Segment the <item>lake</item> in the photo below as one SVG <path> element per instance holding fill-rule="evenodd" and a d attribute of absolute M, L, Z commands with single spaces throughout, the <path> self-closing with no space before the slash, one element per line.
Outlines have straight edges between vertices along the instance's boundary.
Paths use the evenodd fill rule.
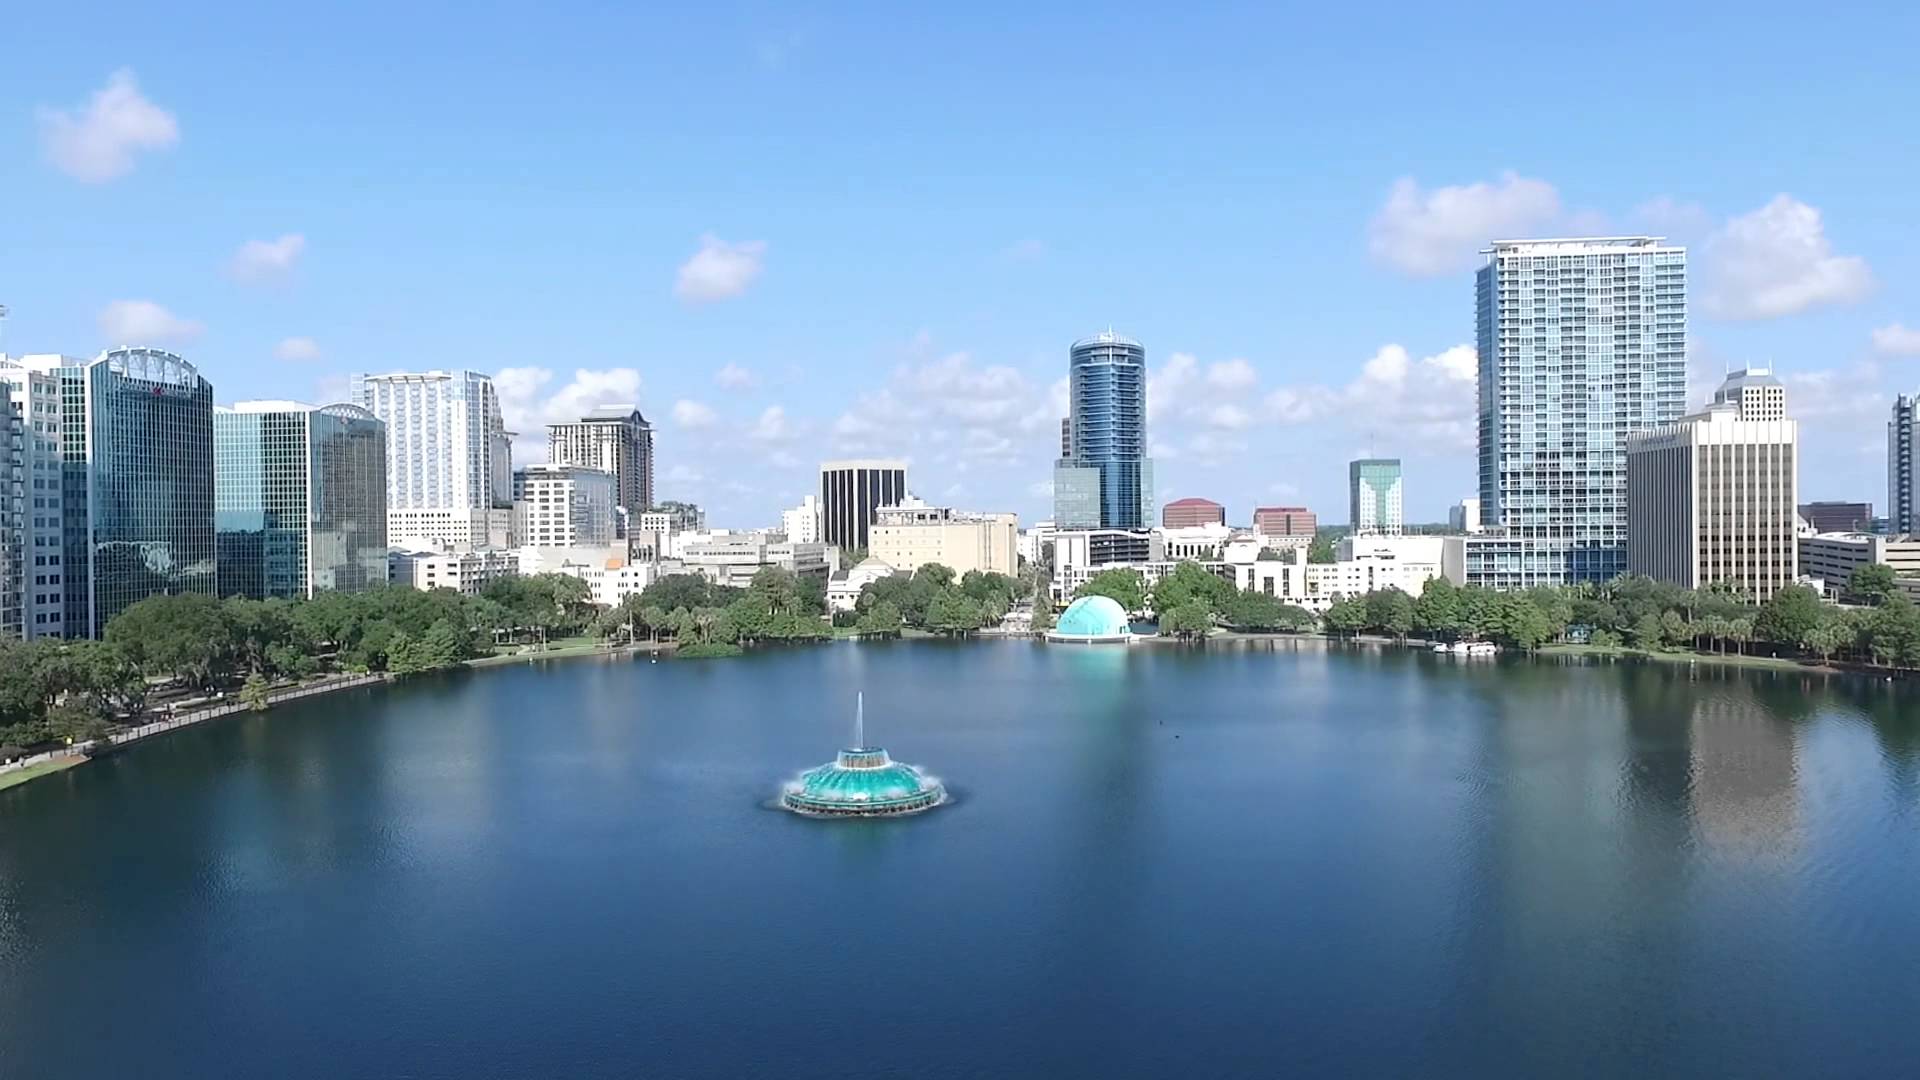
<path fill-rule="evenodd" d="M 0 1077 L 824 1077 L 1425 1075 L 1858 1076 L 1920 1069 L 1920 691 L 1901 683 L 1678 665 L 1464 660 L 1417 652 L 1284 641 L 1212 648 L 1046 646 L 1028 642 L 837 644 L 714 661 L 564 660 L 434 676 L 186 730 L 0 794 Z M 868 738 L 945 781 L 954 801 L 917 818 L 815 821 L 770 808 L 781 783 L 850 740 L 855 691 L 865 691 Z"/>

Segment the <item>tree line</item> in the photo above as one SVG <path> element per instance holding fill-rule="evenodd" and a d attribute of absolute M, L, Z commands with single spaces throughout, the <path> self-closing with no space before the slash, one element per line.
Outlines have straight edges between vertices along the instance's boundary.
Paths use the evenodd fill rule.
<path fill-rule="evenodd" d="M 1297 631 L 1312 629 L 1316 621 L 1311 612 L 1262 592 L 1238 589 L 1234 583 L 1212 573 L 1195 561 L 1182 561 L 1150 589 L 1139 572 L 1130 568 L 1118 568 L 1097 572 L 1075 592 L 1075 598 L 1092 595 L 1108 596 L 1129 612 L 1152 609 L 1158 616 L 1161 635 L 1199 638 L 1218 625 L 1249 632 Z"/>

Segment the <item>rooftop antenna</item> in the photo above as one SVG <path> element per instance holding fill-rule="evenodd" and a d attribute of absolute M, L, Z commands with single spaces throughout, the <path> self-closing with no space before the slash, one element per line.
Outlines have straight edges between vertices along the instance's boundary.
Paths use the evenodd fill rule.
<path fill-rule="evenodd" d="M 855 748 L 864 748 L 866 744 L 864 740 L 864 694 L 861 690 L 856 697 L 856 737 L 854 743 Z"/>

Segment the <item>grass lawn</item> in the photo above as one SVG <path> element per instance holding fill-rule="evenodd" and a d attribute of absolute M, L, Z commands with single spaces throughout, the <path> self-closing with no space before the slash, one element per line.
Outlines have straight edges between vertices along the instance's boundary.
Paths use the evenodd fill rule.
<path fill-rule="evenodd" d="M 22 769 L 0 774 L 0 791 L 46 775 L 66 770 L 86 760 L 85 756 L 74 755 L 56 759 Z"/>
<path fill-rule="evenodd" d="M 1733 654 L 1721 655 L 1688 651 L 1648 651 L 1623 646 L 1615 647 L 1574 644 L 1543 645 L 1537 652 L 1541 655 L 1620 657 L 1633 657 L 1668 663 L 1702 663 L 1775 670 L 1824 670 L 1823 666 L 1788 658 L 1779 658 Z"/>

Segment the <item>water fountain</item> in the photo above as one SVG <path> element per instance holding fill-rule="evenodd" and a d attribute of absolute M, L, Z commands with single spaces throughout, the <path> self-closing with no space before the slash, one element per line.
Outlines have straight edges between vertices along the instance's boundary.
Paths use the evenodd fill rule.
<path fill-rule="evenodd" d="M 837 817 L 895 816 L 920 812 L 945 802 L 946 792 L 939 779 L 924 775 L 912 766 L 892 761 L 885 749 L 866 745 L 864 737 L 864 694 L 857 695 L 854 745 L 839 752 L 834 761 L 810 770 L 786 786 L 781 797 L 782 807 L 809 816 Z"/>

